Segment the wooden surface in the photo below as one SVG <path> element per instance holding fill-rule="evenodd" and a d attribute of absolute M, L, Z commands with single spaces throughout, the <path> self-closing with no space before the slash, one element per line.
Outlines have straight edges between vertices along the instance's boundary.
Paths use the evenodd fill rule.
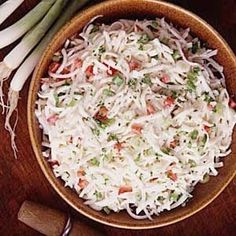
<path fill-rule="evenodd" d="M 19 103 L 19 119 L 17 129 L 18 160 L 15 160 L 10 146 L 10 141 L 8 133 L 4 129 L 4 120 L 2 115 L 0 115 L 0 211 L 0 235 L 3 236 L 36 236 L 40 234 L 32 230 L 17 220 L 17 213 L 23 201 L 27 199 L 68 212 L 80 219 L 92 227 L 96 227 L 104 231 L 104 235 L 121 236 L 163 236 L 175 235 L 187 236 L 192 235 L 200 236 L 204 235 L 215 236 L 219 235 L 224 236 L 236 235 L 236 177 L 225 190 L 216 200 L 203 210 L 192 217 L 176 224 L 158 229 L 141 231 L 122 230 L 104 226 L 87 219 L 74 211 L 61 199 L 51 187 L 42 173 L 36 161 L 31 147 L 27 128 L 26 117 L 27 92 L 29 83 L 27 83 L 21 95 L 21 99 Z M 170 1 L 193 11 L 205 19 L 217 29 L 228 42 L 236 53 L 236 0 L 177 0 Z M 25 2 L 5 24 L 1 25 L 0 30 L 18 19 L 36 4 L 39 0 L 25 0 Z M 11 47 L 0 51 L 0 60 L 9 51 Z M 0 0 L 1 3 L 5 2 Z"/>

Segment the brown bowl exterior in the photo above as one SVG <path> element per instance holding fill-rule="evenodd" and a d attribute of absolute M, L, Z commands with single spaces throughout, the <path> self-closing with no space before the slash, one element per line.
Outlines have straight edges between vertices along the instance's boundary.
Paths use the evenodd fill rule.
<path fill-rule="evenodd" d="M 66 39 L 78 32 L 94 17 L 98 15 L 103 15 L 99 21 L 108 23 L 120 18 L 128 18 L 139 19 L 160 17 L 164 17 L 179 26 L 184 27 L 190 27 L 192 32 L 204 41 L 209 42 L 209 47 L 218 49 L 217 61 L 224 66 L 224 70 L 228 90 L 231 94 L 236 92 L 236 60 L 233 53 L 227 44 L 215 30 L 204 21 L 192 13 L 174 5 L 168 3 L 151 0 L 112 0 L 94 6 L 82 12 L 65 26 L 60 31 L 54 38 L 44 53 L 35 71 L 30 87 L 28 102 L 28 127 L 33 148 L 38 162 L 46 177 L 53 187 L 63 199 L 80 213 L 94 220 L 104 224 L 121 228 L 134 229 L 143 229 L 159 227 L 175 223 L 192 215 L 199 211 L 215 199 L 220 194 L 233 178 L 236 173 L 236 132 L 234 132 L 232 147 L 232 152 L 224 161 L 224 167 L 219 169 L 219 173 L 217 177 L 212 177 L 207 184 L 198 184 L 193 193 L 194 197 L 187 203 L 186 207 L 180 207 L 169 212 L 163 212 L 160 216 L 156 217 L 152 220 L 137 220 L 133 219 L 124 211 L 117 213 L 112 213 L 106 216 L 104 213 L 95 211 L 83 204 L 83 200 L 72 190 L 63 186 L 63 182 L 59 179 L 55 177 L 49 165 L 42 156 L 41 149 L 41 131 L 34 113 L 36 100 L 40 85 L 40 78 L 44 76 L 53 54 L 56 51 L 62 46 Z"/>

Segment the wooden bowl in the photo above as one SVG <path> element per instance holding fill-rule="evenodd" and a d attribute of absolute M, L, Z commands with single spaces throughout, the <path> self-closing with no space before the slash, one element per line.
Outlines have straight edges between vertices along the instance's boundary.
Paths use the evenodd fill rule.
<path fill-rule="evenodd" d="M 53 187 L 65 201 L 80 213 L 94 220 L 104 224 L 121 228 L 134 229 L 143 229 L 159 227 L 174 223 L 184 219 L 196 213 L 206 206 L 211 202 L 220 194 L 233 178 L 236 172 L 236 131 L 234 135 L 232 147 L 232 152 L 224 161 L 224 167 L 220 168 L 218 176 L 210 178 L 210 181 L 206 184 L 198 184 L 193 193 L 193 198 L 189 201 L 185 207 L 179 207 L 173 210 L 163 212 L 158 216 L 154 217 L 153 221 L 147 220 L 137 220 L 133 219 L 124 211 L 107 215 L 101 212 L 96 211 L 83 204 L 83 200 L 79 198 L 77 194 L 69 188 L 64 187 L 63 182 L 59 179 L 55 177 L 49 165 L 42 155 L 41 150 L 41 131 L 34 112 L 35 108 L 35 102 L 37 98 L 37 93 L 40 87 L 40 78 L 44 76 L 54 52 L 58 50 L 63 44 L 67 38 L 78 32 L 94 17 L 98 15 L 104 15 L 98 21 L 109 23 L 120 18 L 128 18 L 139 19 L 159 17 L 164 17 L 179 26 L 184 27 L 190 27 L 192 32 L 204 41 L 208 42 L 210 48 L 218 48 L 218 54 L 216 58 L 219 63 L 224 66 L 224 71 L 226 78 L 227 88 L 231 94 L 236 91 L 236 60 L 233 53 L 227 44 L 215 30 L 204 21 L 194 14 L 174 5 L 165 2 L 150 0 L 116 0 L 114 1 L 107 1 L 92 7 L 80 13 L 64 27 L 60 31 L 54 38 L 44 53 L 36 69 L 31 83 L 28 100 L 28 127 L 33 148 L 38 162 L 46 177 Z"/>

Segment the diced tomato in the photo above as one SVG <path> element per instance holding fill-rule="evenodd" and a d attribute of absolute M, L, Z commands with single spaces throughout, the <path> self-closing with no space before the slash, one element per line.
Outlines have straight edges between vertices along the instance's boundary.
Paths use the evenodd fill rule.
<path fill-rule="evenodd" d="M 142 125 L 138 124 L 133 124 L 131 127 L 133 132 L 136 134 L 141 134 L 143 128 Z"/>
<path fill-rule="evenodd" d="M 75 67 L 77 68 L 81 68 L 83 63 L 82 60 L 77 58 L 75 61 Z"/>
<path fill-rule="evenodd" d="M 107 75 L 112 76 L 116 74 L 117 72 L 117 70 L 111 67 L 107 70 Z"/>
<path fill-rule="evenodd" d="M 59 166 L 60 165 L 58 161 L 56 160 L 50 160 L 49 163 L 51 167 L 54 167 L 55 165 Z"/>
<path fill-rule="evenodd" d="M 56 121 L 59 119 L 58 115 L 55 114 L 53 115 L 48 118 L 47 117 L 47 122 L 51 125 L 55 125 Z"/>
<path fill-rule="evenodd" d="M 130 71 L 132 71 L 136 69 L 140 69 L 141 65 L 140 62 L 134 59 L 130 59 L 132 60 L 128 63 L 129 65 Z"/>
<path fill-rule="evenodd" d="M 126 192 L 132 192 L 132 187 L 127 185 L 123 185 L 125 186 L 121 186 L 119 189 L 118 194 L 119 195 Z"/>
<path fill-rule="evenodd" d="M 49 67 L 49 71 L 53 73 L 55 73 L 60 66 L 61 65 L 57 62 L 52 62 Z"/>
<path fill-rule="evenodd" d="M 117 142 L 114 146 L 115 150 L 116 148 L 119 153 L 123 147 L 123 144 L 126 142 Z"/>
<path fill-rule="evenodd" d="M 108 118 L 107 119 L 108 110 L 105 106 L 101 106 L 99 110 L 95 115 L 94 118 L 99 121 L 103 122 L 107 120 Z"/>
<path fill-rule="evenodd" d="M 84 179 L 80 179 L 78 184 L 81 189 L 83 189 L 90 183 L 88 181 Z"/>
<path fill-rule="evenodd" d="M 169 170 L 166 172 L 168 177 L 169 178 L 174 181 L 178 180 L 177 179 L 177 175 L 175 172 L 174 174 L 172 170 Z"/>
<path fill-rule="evenodd" d="M 85 71 L 86 76 L 88 76 L 89 77 L 94 75 L 93 70 L 93 65 L 90 65 L 90 67 L 89 65 Z"/>
<path fill-rule="evenodd" d="M 148 115 L 153 114 L 156 112 L 155 108 L 154 107 L 151 103 L 147 103 L 147 113 Z"/>
<path fill-rule="evenodd" d="M 63 74 L 67 74 L 71 72 L 69 68 L 65 67 L 62 71 L 61 73 Z"/>
<path fill-rule="evenodd" d="M 168 75 L 167 74 L 163 74 L 162 78 L 161 79 L 162 82 L 166 84 L 166 83 L 170 82 L 170 79 Z"/>
<path fill-rule="evenodd" d="M 236 102 L 232 99 L 234 98 L 230 98 L 229 105 L 232 109 L 236 109 Z"/>
<path fill-rule="evenodd" d="M 177 140 L 174 140 L 170 142 L 170 147 L 174 149 L 177 145 L 178 141 L 177 143 Z"/>
<path fill-rule="evenodd" d="M 169 107 L 174 104 L 175 100 L 173 97 L 169 96 L 165 99 L 164 103 L 164 107 Z"/>
<path fill-rule="evenodd" d="M 204 129 L 208 134 L 211 130 L 211 127 L 210 127 L 206 125 L 204 125 Z"/>
<path fill-rule="evenodd" d="M 85 172 L 83 168 L 80 168 L 77 172 L 77 176 L 80 177 L 84 176 L 85 174 Z"/>

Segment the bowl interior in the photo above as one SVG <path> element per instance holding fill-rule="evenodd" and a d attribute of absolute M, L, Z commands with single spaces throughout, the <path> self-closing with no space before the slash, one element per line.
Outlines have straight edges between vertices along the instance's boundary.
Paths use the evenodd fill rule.
<path fill-rule="evenodd" d="M 163 17 L 181 27 L 190 27 L 192 33 L 196 35 L 202 40 L 208 42 L 210 48 L 218 48 L 218 54 L 216 58 L 219 63 L 224 66 L 224 72 L 226 76 L 226 82 L 228 90 L 231 94 L 236 91 L 236 84 L 234 78 L 236 78 L 236 61 L 233 53 L 221 37 L 205 22 L 195 15 L 176 6 L 163 2 L 148 0 L 123 0 L 117 1 L 115 0 L 102 3 L 86 10 L 82 12 L 65 26 L 54 38 L 48 47 L 36 69 L 31 83 L 28 101 L 28 124 L 32 145 L 37 159 L 45 175 L 51 184 L 63 199 L 78 211 L 86 216 L 102 223 L 122 228 L 138 229 L 159 227 L 173 223 L 185 218 L 195 213 L 204 207 L 217 197 L 223 190 L 234 176 L 236 171 L 236 137 L 235 131 L 232 146 L 232 152 L 224 161 L 224 167 L 219 169 L 219 173 L 217 177 L 212 177 L 207 184 L 198 184 L 193 193 L 194 197 L 187 203 L 186 207 L 180 207 L 169 212 L 164 212 L 158 217 L 154 217 L 153 221 L 147 220 L 143 220 L 139 221 L 131 218 L 127 213 L 123 212 L 106 215 L 104 213 L 95 211 L 83 204 L 83 200 L 72 190 L 63 186 L 63 182 L 55 177 L 50 167 L 41 154 L 41 131 L 34 113 L 35 103 L 40 85 L 40 78 L 44 76 L 53 54 L 56 51 L 61 47 L 67 38 L 82 30 L 83 27 L 94 17 L 98 15 L 103 15 L 97 21 L 108 23 L 121 18 L 136 19 Z"/>

